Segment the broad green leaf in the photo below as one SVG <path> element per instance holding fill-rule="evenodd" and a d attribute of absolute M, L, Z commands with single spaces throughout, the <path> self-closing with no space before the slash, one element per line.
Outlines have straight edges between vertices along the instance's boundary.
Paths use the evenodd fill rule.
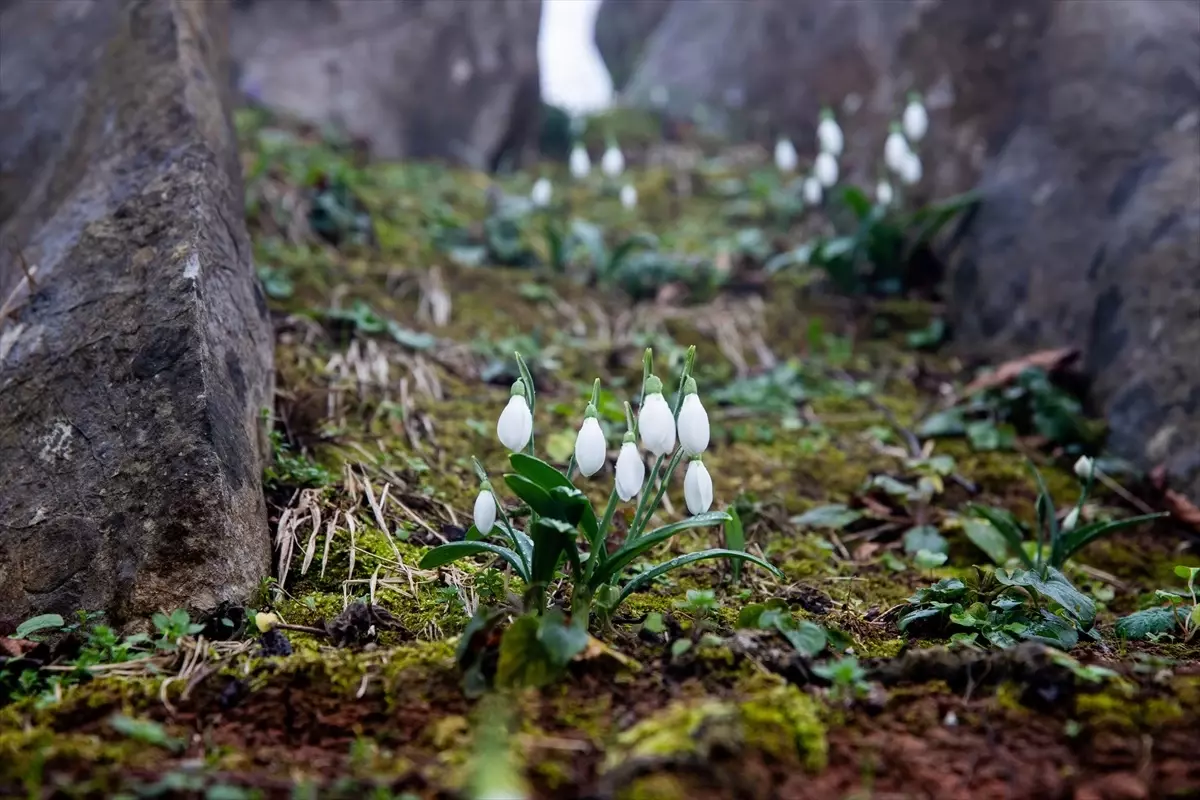
<path fill-rule="evenodd" d="M 1094 522 L 1060 534 L 1060 545 L 1058 553 L 1061 561 L 1054 566 L 1060 565 L 1093 541 L 1111 534 L 1121 529 L 1141 524 L 1165 516 L 1164 512 L 1137 516 L 1122 520 L 1107 522 Z"/>
<path fill-rule="evenodd" d="M 729 506 L 729 518 L 724 527 L 725 546 L 730 550 L 745 551 L 745 537 L 743 524 L 735 507 Z M 739 583 L 742 563 L 737 560 L 731 560 L 731 567 L 732 582 L 735 584 Z"/>
<path fill-rule="evenodd" d="M 540 628 L 539 617 L 531 615 L 516 618 L 501 637 L 495 682 L 498 687 L 506 688 L 547 686 L 559 677 L 562 668 L 551 659 L 539 637 Z"/>
<path fill-rule="evenodd" d="M 509 473 L 504 475 L 504 480 L 516 495 L 523 501 L 528 504 L 533 511 L 540 516 L 551 516 L 553 512 L 553 507 L 548 489 L 521 475 Z"/>
<path fill-rule="evenodd" d="M 967 431 L 962 409 L 956 408 L 951 408 L 934 413 L 921 422 L 915 432 L 921 438 L 961 436 Z"/>
<path fill-rule="evenodd" d="M 542 517 L 533 525 L 530 534 L 533 541 L 533 556 L 530 572 L 530 579 L 532 583 L 547 584 L 552 581 L 562 557 L 566 555 L 575 571 L 579 572 L 579 556 L 575 538 L 575 526 L 554 518 Z"/>
<path fill-rule="evenodd" d="M 527 454 L 513 453 L 510 457 L 510 463 L 516 472 L 548 491 L 556 486 L 569 487 L 574 486 L 564 475 L 552 466 L 541 460 Z M 589 542 L 594 542 L 598 532 L 598 522 L 590 502 L 584 510 L 580 525 Z"/>
<path fill-rule="evenodd" d="M 141 743 L 159 747 L 175 752 L 182 750 L 185 745 L 184 741 L 176 737 L 169 735 L 161 724 L 153 720 L 132 718 L 121 714 L 114 714 L 109 720 L 109 725 L 119 733 Z"/>
<path fill-rule="evenodd" d="M 1174 632 L 1180 619 L 1179 611 L 1175 608 L 1161 607 L 1156 607 L 1139 611 L 1119 619 L 1115 627 L 1117 634 L 1123 638 L 1131 640 L 1147 640 L 1152 635 L 1160 635 Z"/>
<path fill-rule="evenodd" d="M 900 630 L 903 631 L 912 623 L 918 620 L 931 618 L 939 616 L 945 612 L 945 608 L 925 607 L 920 607 L 904 615 L 899 618 L 897 624 Z"/>
<path fill-rule="evenodd" d="M 63 617 L 57 614 L 44 614 L 27 619 L 18 626 L 13 637 L 23 639 L 36 632 L 51 629 L 58 629 L 63 627 L 65 623 Z"/>
<path fill-rule="evenodd" d="M 946 539 L 941 535 L 936 527 L 929 525 L 921 525 L 909 529 L 903 536 L 903 546 L 906 554 L 913 555 L 922 550 L 944 554 L 948 552 L 949 545 Z"/>
<path fill-rule="evenodd" d="M 851 510 L 843 504 L 833 504 L 814 508 L 800 515 L 791 518 L 791 522 L 797 525 L 811 527 L 833 529 L 842 529 L 863 517 L 862 512 Z"/>
<path fill-rule="evenodd" d="M 815 656 L 825 649 L 827 641 L 825 629 L 809 620 L 802 620 L 797 623 L 793 622 L 791 626 L 777 623 L 776 628 L 800 654 L 810 658 Z"/>
<path fill-rule="evenodd" d="M 429 570 L 445 565 L 460 559 L 484 553 L 489 553 L 500 557 L 510 564 L 522 579 L 529 583 L 530 576 L 522 559 L 517 553 L 508 548 L 482 541 L 460 541 L 440 545 L 427 552 L 419 563 L 419 568 Z"/>
<path fill-rule="evenodd" d="M 988 556 L 996 565 L 1003 565 L 1009 557 L 1010 548 L 1005 536 L 990 522 L 985 519 L 973 519 L 969 518 L 963 520 L 963 530 L 968 539 Z"/>
<path fill-rule="evenodd" d="M 759 622 L 760 618 L 767 609 L 767 605 L 760 603 L 756 603 L 747 605 L 740 610 L 737 620 L 736 627 L 740 629 L 757 629 L 760 627 Z"/>
<path fill-rule="evenodd" d="M 783 574 L 775 567 L 763 559 L 745 552 L 738 552 L 725 549 L 716 548 L 707 550 L 686 554 L 661 564 L 631 579 L 623 588 L 618 598 L 617 605 L 642 586 L 651 582 L 660 576 L 674 569 L 702 560 L 725 557 L 742 559 L 756 564 L 765 568 L 778 578 L 782 578 Z"/>
<path fill-rule="evenodd" d="M 1032 569 L 1034 565 L 1032 560 L 1022 546 L 1025 539 L 1025 532 L 1018 522 L 1007 511 L 986 506 L 978 505 L 971 505 L 967 507 L 971 513 L 984 519 L 994 527 L 1004 538 L 1012 552 L 1016 553 L 1027 569 Z"/>
<path fill-rule="evenodd" d="M 588 643 L 588 633 L 585 625 L 580 625 L 577 621 L 569 622 L 559 609 L 550 609 L 541 616 L 537 637 L 552 664 L 564 669 L 571 660 L 585 649 Z"/>
<path fill-rule="evenodd" d="M 1085 628 L 1090 626 L 1095 617 L 1096 611 L 1094 602 L 1073 586 L 1063 573 L 1053 568 L 1047 568 L 1044 575 L 1040 574 L 1035 570 L 1015 570 L 1009 573 L 1004 570 L 997 570 L 995 574 L 998 581 L 1003 585 L 1029 588 L 1054 601 L 1066 611 Z"/>
<path fill-rule="evenodd" d="M 921 549 L 914 555 L 914 564 L 920 569 L 925 569 L 930 570 L 942 566 L 947 561 L 948 557 L 945 552 L 935 552 L 925 549 Z"/>
<path fill-rule="evenodd" d="M 842 192 L 842 201 L 849 208 L 856 218 L 862 220 L 869 216 L 873 206 L 872 202 L 861 188 L 854 186 L 846 186 Z"/>
<path fill-rule="evenodd" d="M 1051 549 L 1050 565 L 1056 567 L 1060 566 L 1065 562 L 1065 558 L 1058 556 L 1060 546 L 1059 527 L 1053 499 L 1040 472 L 1032 462 L 1028 461 L 1028 466 L 1033 473 L 1038 487 L 1038 495 L 1035 505 L 1037 516 L 1037 539 L 1039 543 L 1039 551 L 1042 544 L 1042 537 L 1041 532 L 1044 528 L 1048 532 Z"/>
<path fill-rule="evenodd" d="M 608 558 L 594 573 L 591 584 L 595 586 L 612 581 L 633 561 L 644 553 L 684 530 L 720 524 L 729 520 L 730 516 L 722 511 L 710 511 L 656 529 L 632 541 L 628 541 Z"/>

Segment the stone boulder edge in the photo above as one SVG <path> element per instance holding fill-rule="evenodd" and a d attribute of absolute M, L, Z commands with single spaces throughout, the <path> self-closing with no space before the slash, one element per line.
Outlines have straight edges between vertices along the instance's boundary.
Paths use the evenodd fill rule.
<path fill-rule="evenodd" d="M 480 169 L 494 169 L 503 161 L 522 162 L 537 144 L 540 97 L 538 48 L 542 0 L 489 0 L 477 2 L 418 2 L 411 0 L 312 0 L 283 3 L 276 0 L 239 0 L 235 5 L 232 47 L 237 66 L 239 87 L 249 100 L 318 126 L 335 128 L 367 144 L 375 157 L 385 159 L 446 159 Z"/>
<path fill-rule="evenodd" d="M 103 609 L 119 622 L 178 607 L 209 608 L 224 600 L 244 600 L 269 570 L 270 543 L 260 477 L 266 450 L 259 411 L 272 405 L 272 337 L 266 303 L 254 275 L 243 213 L 237 146 L 227 113 L 229 4 L 204 0 L 96 0 L 92 2 L 18 0 L 0 5 L 0 108 L 8 122 L 0 134 L 0 297 L 9 304 L 0 332 L 0 630 L 34 613 Z M 34 271 L 31 286 L 17 253 Z"/>

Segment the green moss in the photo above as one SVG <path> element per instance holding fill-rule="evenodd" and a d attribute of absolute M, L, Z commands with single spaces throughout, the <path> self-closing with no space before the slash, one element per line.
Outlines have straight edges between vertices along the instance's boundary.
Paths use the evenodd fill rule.
<path fill-rule="evenodd" d="M 757 750 L 782 761 L 803 764 L 806 768 L 816 770 L 824 766 L 827 752 L 825 733 L 814 701 L 794 686 L 786 685 L 757 693 L 739 702 L 716 700 L 674 704 L 618 735 L 608 754 L 607 762 L 609 769 L 629 758 L 657 758 L 691 754 L 703 757 L 712 751 L 737 752 L 747 749 Z"/>

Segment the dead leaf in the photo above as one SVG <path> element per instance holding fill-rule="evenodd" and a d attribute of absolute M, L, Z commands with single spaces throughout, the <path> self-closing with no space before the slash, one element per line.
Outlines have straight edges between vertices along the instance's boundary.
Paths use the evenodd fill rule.
<path fill-rule="evenodd" d="M 37 648 L 40 643 L 24 639 L 4 638 L 0 638 L 0 654 L 12 658 L 19 658 Z"/>
<path fill-rule="evenodd" d="M 1174 490 L 1168 489 L 1164 493 L 1164 502 L 1172 517 L 1200 531 L 1200 509 L 1187 498 Z"/>
<path fill-rule="evenodd" d="M 598 660 L 613 661 L 626 669 L 641 670 L 641 664 L 598 639 L 589 635 L 587 647 L 575 657 L 574 661 L 594 661 Z"/>
<path fill-rule="evenodd" d="M 977 378 L 964 389 L 964 397 L 987 389 L 1005 385 L 1016 379 L 1023 371 L 1031 367 L 1044 369 L 1049 373 L 1063 368 L 1078 357 L 1079 351 L 1075 348 L 1067 347 L 1039 351 L 1004 363 L 991 372 Z"/>

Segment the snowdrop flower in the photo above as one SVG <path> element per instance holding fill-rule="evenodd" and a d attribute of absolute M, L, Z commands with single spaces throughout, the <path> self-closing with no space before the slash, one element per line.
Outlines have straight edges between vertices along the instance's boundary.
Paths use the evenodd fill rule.
<path fill-rule="evenodd" d="M 625 184 L 620 191 L 620 201 L 622 206 L 627 210 L 631 210 L 637 207 L 638 197 L 636 188 L 631 184 Z"/>
<path fill-rule="evenodd" d="M 1064 532 L 1068 532 L 1074 529 L 1078 523 L 1080 512 L 1078 507 L 1073 507 L 1061 524 L 1061 530 Z"/>
<path fill-rule="evenodd" d="M 688 510 L 692 515 L 697 515 L 707 512 L 711 507 L 713 500 L 713 487 L 711 478 L 706 468 L 699 457 L 689 462 L 685 477 L 684 486 L 685 499 Z"/>
<path fill-rule="evenodd" d="M 589 403 L 585 412 L 585 419 L 577 435 L 574 448 L 575 461 L 580 473 L 586 477 L 590 477 L 600 470 L 605 462 L 607 445 L 604 435 L 597 418 L 596 408 Z"/>
<path fill-rule="evenodd" d="M 626 433 L 617 459 L 615 471 L 615 483 L 617 493 L 622 502 L 627 502 L 638 495 L 641 490 L 645 475 L 645 465 L 635 443 L 634 433 L 631 431 Z"/>
<path fill-rule="evenodd" d="M 645 396 L 638 416 L 638 427 L 644 447 L 656 456 L 662 456 L 674 450 L 676 439 L 676 425 L 674 416 L 662 393 L 662 382 L 655 375 L 649 375 L 644 388 Z"/>
<path fill-rule="evenodd" d="M 624 170 L 625 162 L 623 155 L 621 151 L 615 142 L 611 142 L 603 154 L 601 162 L 601 168 L 604 174 L 610 178 L 618 178 Z"/>
<path fill-rule="evenodd" d="M 571 152 L 569 159 L 569 170 L 573 178 L 581 180 L 587 177 L 590 174 L 591 164 L 589 156 L 585 148 L 580 143 L 576 143 Z"/>
<path fill-rule="evenodd" d="M 836 157 L 831 152 L 821 152 L 817 157 L 814 166 L 814 173 L 821 185 L 826 188 L 830 188 L 837 183 L 839 170 Z"/>
<path fill-rule="evenodd" d="M 708 415 L 698 396 L 695 380 L 689 376 L 684 386 L 684 396 L 677 423 L 677 430 L 680 443 L 687 454 L 697 456 L 706 451 L 710 438 L 710 428 Z"/>
<path fill-rule="evenodd" d="M 1074 463 L 1074 469 L 1075 473 L 1080 480 L 1087 480 L 1092 474 L 1095 467 L 1092 459 L 1086 456 L 1082 456 Z"/>
<path fill-rule="evenodd" d="M 821 113 L 821 119 L 817 129 L 817 135 L 821 151 L 835 156 L 840 156 L 844 147 L 844 136 L 842 130 L 834 118 L 832 110 L 826 108 Z"/>
<path fill-rule="evenodd" d="M 534 184 L 530 195 L 532 203 L 539 208 L 545 208 L 550 204 L 552 196 L 552 185 L 548 178 L 541 177 Z"/>
<path fill-rule="evenodd" d="M 774 158 L 777 169 L 782 172 L 789 173 L 795 171 L 798 163 L 798 157 L 796 149 L 790 140 L 782 137 L 777 140 L 774 153 Z"/>
<path fill-rule="evenodd" d="M 474 503 L 473 516 L 473 521 L 476 528 L 480 533 L 486 535 L 491 531 L 495 523 L 497 515 L 497 504 L 489 483 L 484 482 Z"/>
<path fill-rule="evenodd" d="M 898 124 L 893 123 L 889 134 L 885 142 L 884 153 L 884 158 L 887 168 L 898 175 L 903 169 L 907 155 L 911 150 Z"/>
<path fill-rule="evenodd" d="M 533 424 L 532 414 L 525 396 L 524 382 L 517 380 L 512 386 L 510 399 L 500 416 L 497 425 L 497 435 L 503 445 L 511 452 L 519 452 L 523 450 L 532 436 Z"/>
<path fill-rule="evenodd" d="M 918 155 L 914 152 L 909 150 L 906 155 L 902 167 L 898 172 L 901 182 L 909 186 L 917 184 L 921 181 L 923 173 L 922 163 Z"/>
<path fill-rule="evenodd" d="M 909 96 L 908 103 L 902 115 L 902 124 L 904 133 L 908 140 L 914 143 L 920 142 L 927 133 L 929 125 L 928 115 L 918 93 L 912 92 Z"/>
<path fill-rule="evenodd" d="M 876 188 L 876 200 L 879 205 L 886 207 L 891 205 L 894 199 L 894 192 L 890 183 L 886 180 L 880 180 Z"/>
<path fill-rule="evenodd" d="M 809 176 L 804 181 L 802 189 L 804 202 L 812 206 L 819 205 L 822 200 L 823 191 L 821 183 L 815 176 Z"/>

